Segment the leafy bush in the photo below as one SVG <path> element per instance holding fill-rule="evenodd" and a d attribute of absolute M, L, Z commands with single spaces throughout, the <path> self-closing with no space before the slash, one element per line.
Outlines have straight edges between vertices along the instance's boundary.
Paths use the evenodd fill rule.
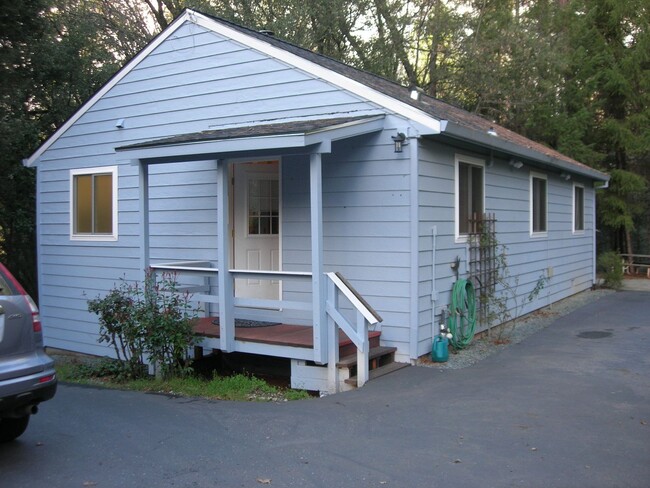
<path fill-rule="evenodd" d="M 138 287 L 123 280 L 120 285 L 110 290 L 106 296 L 88 301 L 88 310 L 98 315 L 100 327 L 99 334 L 99 343 L 109 343 L 113 348 L 117 357 L 125 366 L 125 371 L 120 374 L 131 378 L 137 378 L 143 370 L 144 361 L 143 357 L 145 345 L 144 340 L 145 336 L 144 331 L 136 319 L 136 311 L 138 307 L 136 300 Z"/>
<path fill-rule="evenodd" d="M 597 268 L 599 273 L 601 273 L 604 279 L 604 286 L 615 289 L 621 288 L 623 279 L 623 263 L 621 257 L 616 252 L 608 251 L 600 255 L 597 260 Z"/>
<path fill-rule="evenodd" d="M 109 358 L 102 358 L 101 360 L 73 365 L 68 371 L 66 380 L 74 380 L 101 379 L 108 377 L 118 382 L 125 382 L 140 376 L 145 376 L 147 371 L 145 366 L 141 364 L 138 371 L 133 371 L 133 366 L 126 362 L 120 360 Z"/>
<path fill-rule="evenodd" d="M 127 365 L 127 377 L 136 378 L 142 375 L 145 354 L 159 368 L 163 377 L 186 374 L 189 370 L 188 349 L 195 344 L 191 323 L 197 316 L 197 310 L 192 308 L 190 293 L 179 291 L 176 275 L 172 273 L 163 273 L 159 280 L 154 271 L 148 270 L 143 284 L 131 283 L 124 280 L 104 297 L 88 301 L 88 310 L 99 315 L 100 331 L 99 343 L 105 342 L 113 346 L 117 357 Z"/>
<path fill-rule="evenodd" d="M 194 345 L 195 339 L 192 328 L 192 323 L 198 316 L 198 310 L 190 304 L 191 296 L 188 292 L 180 292 L 175 273 L 164 272 L 159 280 L 154 272 L 149 271 L 145 278 L 144 293 L 138 296 L 139 307 L 136 313 L 136 319 L 145 332 L 144 343 L 144 350 L 149 356 L 150 360 L 160 367 L 163 377 L 187 374 L 190 370 L 189 365 L 188 349 Z"/>

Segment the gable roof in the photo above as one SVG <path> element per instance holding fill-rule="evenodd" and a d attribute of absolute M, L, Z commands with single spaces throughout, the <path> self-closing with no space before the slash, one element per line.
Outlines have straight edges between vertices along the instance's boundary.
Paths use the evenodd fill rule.
<path fill-rule="evenodd" d="M 418 124 L 422 136 L 435 136 L 441 134 L 457 139 L 479 144 L 510 154 L 578 173 L 598 180 L 607 181 L 609 176 L 547 147 L 476 115 L 424 94 L 416 100 L 411 98 L 409 89 L 397 83 L 295 45 L 275 37 L 214 17 L 187 9 L 120 70 L 90 99 L 83 105 L 48 139 L 23 163 L 27 166 L 33 165 L 44 152 L 88 110 L 147 56 L 187 21 L 195 23 L 205 28 L 316 76 L 343 89 L 352 92 Z"/>

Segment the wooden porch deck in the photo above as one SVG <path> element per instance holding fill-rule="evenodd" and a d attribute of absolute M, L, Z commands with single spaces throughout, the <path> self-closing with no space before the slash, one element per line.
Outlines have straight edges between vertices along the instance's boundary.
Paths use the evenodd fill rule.
<path fill-rule="evenodd" d="M 278 324 L 261 327 L 235 327 L 235 339 L 241 341 L 296 347 L 309 348 L 313 348 L 313 330 L 311 326 L 306 326 L 286 324 Z M 206 317 L 200 318 L 194 326 L 195 335 L 213 338 L 220 338 L 220 327 L 212 322 L 218 317 Z M 342 330 L 339 330 L 339 344 L 340 350 L 351 348 L 356 348 L 352 342 Z M 368 336 L 372 347 L 376 342 L 377 346 L 379 342 L 380 331 L 369 331 Z"/>

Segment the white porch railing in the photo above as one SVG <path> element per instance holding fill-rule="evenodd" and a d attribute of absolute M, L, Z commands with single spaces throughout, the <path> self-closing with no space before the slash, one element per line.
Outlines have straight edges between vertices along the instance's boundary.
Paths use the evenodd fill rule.
<path fill-rule="evenodd" d="M 357 348 L 357 386 L 361 388 L 369 379 L 369 345 L 368 330 L 370 325 L 375 325 L 383 320 L 339 272 L 330 272 L 325 275 L 329 278 L 326 305 L 326 310 L 329 325 L 328 330 L 330 346 L 328 352 L 328 388 L 330 392 L 337 392 L 339 386 L 338 369 L 337 365 L 339 358 L 338 328 L 341 328 Z M 347 319 L 342 315 L 339 309 L 339 292 L 348 299 L 356 311 L 356 326 L 351 325 Z"/>
<path fill-rule="evenodd" d="M 319 351 L 327 348 L 328 380 L 328 391 L 338 392 L 339 330 L 340 328 L 357 347 L 357 383 L 359 387 L 367 382 L 369 373 L 369 344 L 368 329 L 383 320 L 340 273 L 331 272 L 323 274 L 327 281 L 325 304 L 327 324 L 321 324 L 322 329 L 327 327 L 327 331 L 314 331 L 314 348 L 304 351 L 300 348 L 290 347 L 283 348 L 271 345 L 258 344 L 251 346 L 238 345 L 235 338 L 235 350 L 243 352 L 253 352 L 275 356 L 312 360 L 319 363 Z M 215 287 L 209 279 L 218 275 L 219 270 L 206 261 L 183 261 L 155 264 L 149 266 L 156 272 L 176 272 L 181 288 L 193 294 L 193 299 L 206 305 L 206 316 L 219 315 L 219 295 L 213 293 Z M 252 308 L 257 319 L 271 318 L 276 320 L 289 310 L 308 312 L 313 312 L 313 301 L 253 299 L 233 296 L 225 296 L 236 310 L 235 315 L 250 314 L 239 318 L 250 318 Z M 265 280 L 311 280 L 312 272 L 236 270 L 228 270 L 231 279 L 242 278 Z M 343 309 L 339 303 L 341 295 L 351 306 L 346 309 L 356 311 L 356 321 L 354 325 L 345 317 Z M 199 282 L 191 283 L 183 283 L 182 276 L 199 277 Z M 226 351 L 230 350 L 227 344 L 219 342 L 216 348 Z M 234 319 L 231 332 L 222 336 L 234 337 Z M 246 349 L 255 346 L 255 351 Z"/>

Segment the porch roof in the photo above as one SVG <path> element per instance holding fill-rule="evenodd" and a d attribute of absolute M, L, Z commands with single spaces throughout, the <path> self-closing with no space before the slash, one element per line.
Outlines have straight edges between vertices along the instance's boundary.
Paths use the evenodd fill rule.
<path fill-rule="evenodd" d="M 331 150 L 331 142 L 381 130 L 383 129 L 384 114 L 364 116 L 294 120 L 272 123 L 256 123 L 240 126 L 210 130 L 145 141 L 116 148 L 116 152 L 129 152 L 130 156 L 139 159 L 149 159 L 217 154 L 268 149 L 293 148 L 304 148 L 312 146 L 319 146 L 317 152 L 327 153 Z"/>

